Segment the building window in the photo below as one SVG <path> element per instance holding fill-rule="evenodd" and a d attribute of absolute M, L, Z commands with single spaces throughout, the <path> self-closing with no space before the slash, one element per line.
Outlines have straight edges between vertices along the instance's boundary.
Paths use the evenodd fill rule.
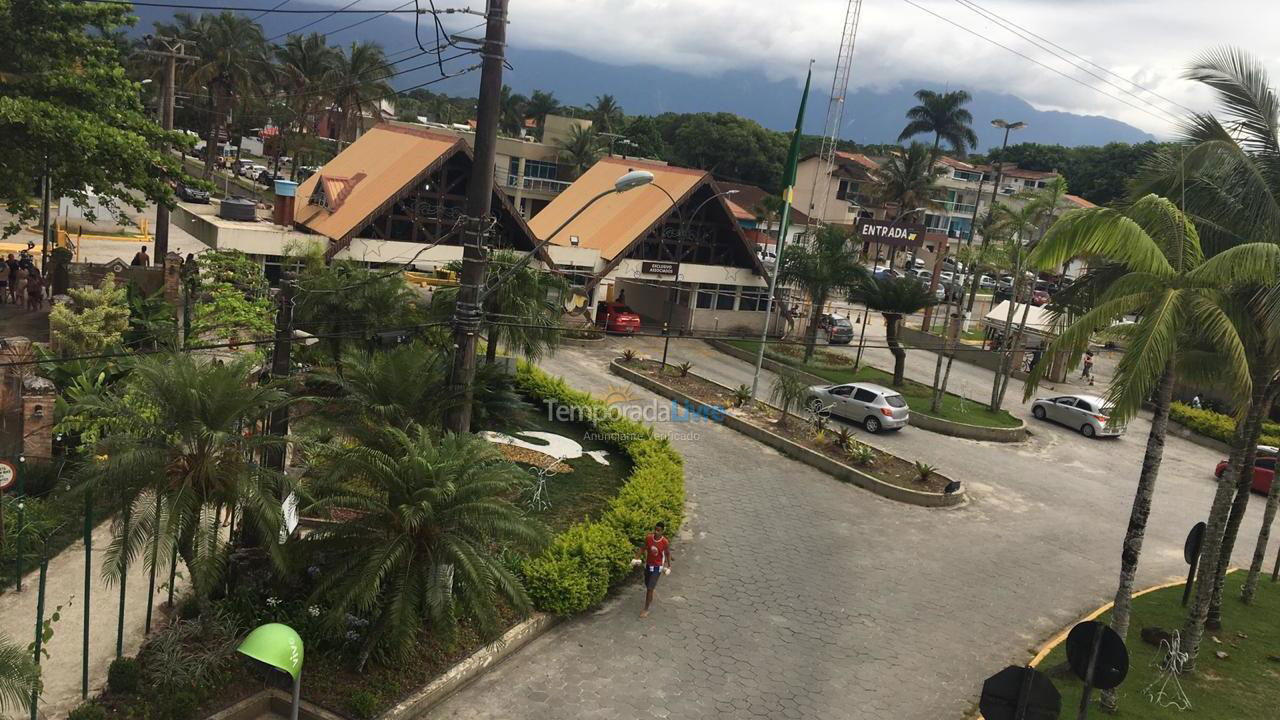
<path fill-rule="evenodd" d="M 716 310 L 734 310 L 738 288 L 734 285 L 720 285 L 718 291 L 716 301 Z"/>
<path fill-rule="evenodd" d="M 699 286 L 696 298 L 696 307 L 701 309 L 734 310 L 739 286 L 733 285 L 719 285 L 706 283 Z"/>
<path fill-rule="evenodd" d="M 929 214 L 925 214 L 925 224 L 927 229 L 934 230 L 945 230 L 948 226 L 948 218 L 944 216 Z"/>
<path fill-rule="evenodd" d="M 696 307 L 700 309 L 708 309 L 713 306 L 715 294 L 715 285 L 700 285 L 696 297 Z"/>
<path fill-rule="evenodd" d="M 983 175 L 981 173 L 966 171 L 955 169 L 953 172 L 953 178 L 958 180 L 972 182 L 976 182 L 982 179 Z"/>
<path fill-rule="evenodd" d="M 309 205 L 318 206 L 327 210 L 329 207 L 323 185 L 323 181 L 318 182 L 308 201 Z"/>
<path fill-rule="evenodd" d="M 767 302 L 767 288 L 753 287 L 747 287 L 743 286 L 739 302 L 739 310 L 746 311 L 765 311 Z"/>
<path fill-rule="evenodd" d="M 531 160 L 525 160 L 525 177 L 529 178 L 548 179 L 553 180 L 557 179 L 557 175 L 558 167 L 556 163 L 550 162 Z"/>
<path fill-rule="evenodd" d="M 851 190 L 851 184 L 849 180 L 845 179 L 839 179 L 836 195 L 837 200 L 847 200 Z"/>

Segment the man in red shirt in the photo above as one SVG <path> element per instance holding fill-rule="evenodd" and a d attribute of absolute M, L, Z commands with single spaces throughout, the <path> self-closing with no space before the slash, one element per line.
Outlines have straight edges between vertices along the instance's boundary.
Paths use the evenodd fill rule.
<path fill-rule="evenodd" d="M 660 522 L 655 525 L 654 531 L 646 535 L 643 548 L 637 551 L 637 558 L 643 554 L 644 570 L 644 580 L 646 591 L 644 608 L 640 614 L 640 618 L 646 618 L 655 595 L 655 589 L 659 578 L 665 569 L 668 573 L 671 565 L 671 554 L 669 548 L 669 541 L 664 535 L 665 528 L 664 523 Z"/>

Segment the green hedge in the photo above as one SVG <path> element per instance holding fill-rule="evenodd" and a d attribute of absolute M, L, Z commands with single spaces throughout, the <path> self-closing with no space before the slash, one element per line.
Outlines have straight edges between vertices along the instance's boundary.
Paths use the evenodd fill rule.
<path fill-rule="evenodd" d="M 669 535 L 677 532 L 684 515 L 684 477 L 682 459 L 665 438 L 656 437 L 648 426 L 619 416 L 608 406 L 587 393 L 571 389 L 562 379 L 552 377 L 524 362 L 517 372 L 517 383 L 525 393 L 553 404 L 578 409 L 596 431 L 624 449 L 635 465 L 632 473 L 601 518 L 578 523 L 558 535 L 545 552 L 526 561 L 523 569 L 528 592 L 538 610 L 559 615 L 578 613 L 602 601 L 611 585 L 627 576 L 634 550 L 657 522 L 664 522 Z"/>
<path fill-rule="evenodd" d="M 1171 404 L 1170 415 L 1171 419 L 1201 435 L 1231 444 L 1237 421 L 1231 416 L 1206 409 L 1196 409 L 1184 404 L 1175 402 Z M 1280 425 L 1272 422 L 1264 422 L 1259 444 L 1280 446 Z"/>

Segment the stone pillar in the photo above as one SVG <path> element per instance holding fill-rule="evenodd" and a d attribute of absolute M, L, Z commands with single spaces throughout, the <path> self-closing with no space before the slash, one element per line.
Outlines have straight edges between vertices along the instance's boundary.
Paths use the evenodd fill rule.
<path fill-rule="evenodd" d="M 52 460 L 52 430 L 54 423 L 54 407 L 56 400 L 56 388 L 52 382 L 42 377 L 31 375 L 23 381 L 22 408 L 23 413 L 22 430 L 23 441 L 22 452 L 26 457 L 42 460 Z"/>
<path fill-rule="evenodd" d="M 181 267 L 183 263 L 182 256 L 170 250 L 163 259 L 164 278 L 163 285 L 164 300 L 177 308 L 181 299 L 180 293 L 181 283 Z"/>

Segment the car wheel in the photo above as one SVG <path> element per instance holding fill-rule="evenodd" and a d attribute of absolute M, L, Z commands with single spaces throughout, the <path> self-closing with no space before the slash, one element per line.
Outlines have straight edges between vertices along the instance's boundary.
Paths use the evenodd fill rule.
<path fill-rule="evenodd" d="M 863 421 L 863 426 L 866 431 L 870 433 L 878 433 L 881 428 L 881 422 L 874 416 L 869 416 Z"/>
<path fill-rule="evenodd" d="M 1040 406 L 1035 406 L 1032 411 L 1035 418 L 1039 420 L 1044 420 L 1046 417 L 1046 412 L 1044 408 Z"/>
<path fill-rule="evenodd" d="M 807 409 L 815 414 L 821 412 L 824 406 L 821 400 L 814 398 L 807 403 Z"/>
<path fill-rule="evenodd" d="M 1081 427 L 1081 433 L 1087 438 L 1091 438 L 1095 437 L 1096 433 L 1094 427 L 1090 424 L 1086 424 Z"/>

